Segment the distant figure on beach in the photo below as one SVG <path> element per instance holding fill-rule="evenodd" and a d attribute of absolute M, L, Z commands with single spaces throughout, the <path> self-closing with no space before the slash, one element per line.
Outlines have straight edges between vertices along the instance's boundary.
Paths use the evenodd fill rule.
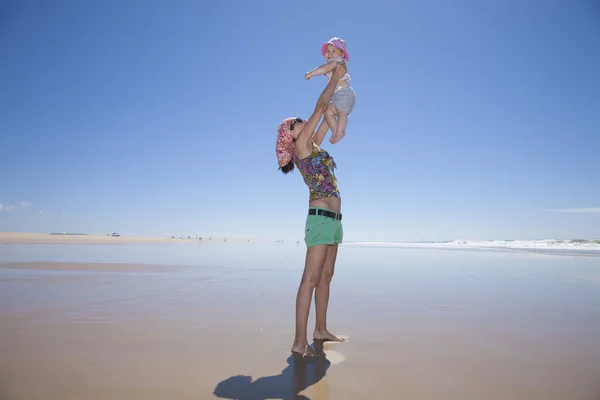
<path fill-rule="evenodd" d="M 335 90 L 330 103 L 325 113 L 325 117 L 322 123 L 319 127 L 319 131 L 324 130 L 323 135 L 331 128 L 332 134 L 330 141 L 333 144 L 337 143 L 344 137 L 348 121 L 348 115 L 353 111 L 356 101 L 356 95 L 351 85 L 349 84 L 350 76 L 346 73 L 340 80 Z M 321 45 L 321 52 L 327 63 L 310 71 L 305 74 L 305 79 L 308 80 L 312 77 L 324 74 L 329 81 L 332 76 L 332 69 L 341 62 L 349 62 L 349 54 L 347 50 L 345 41 L 336 37 Z"/>
<path fill-rule="evenodd" d="M 335 64 L 332 75 L 327 86 L 320 95 L 312 115 L 307 121 L 300 118 L 287 118 L 279 125 L 276 151 L 279 167 L 284 174 L 291 172 L 295 166 L 299 169 L 309 190 L 309 206 L 305 229 L 305 241 L 307 248 L 304 270 L 297 294 L 296 303 L 296 328 L 295 337 L 291 350 L 294 355 L 307 356 L 315 356 L 313 349 L 309 346 L 307 336 L 307 324 L 313 292 L 315 292 L 316 323 L 313 338 L 319 340 L 344 341 L 328 331 L 326 323 L 326 317 L 330 291 L 330 283 L 333 276 L 338 247 L 343 237 L 341 206 L 341 198 L 334 172 L 336 165 L 332 157 L 324 150 L 319 147 L 324 138 L 326 131 L 321 130 L 315 133 L 315 128 L 322 117 L 340 80 L 346 73 L 345 62 Z"/>

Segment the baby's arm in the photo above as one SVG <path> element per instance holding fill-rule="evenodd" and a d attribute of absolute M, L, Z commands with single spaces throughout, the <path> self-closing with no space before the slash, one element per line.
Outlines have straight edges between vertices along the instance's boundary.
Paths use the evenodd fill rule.
<path fill-rule="evenodd" d="M 309 80 L 312 77 L 325 74 L 331 71 L 338 63 L 335 61 L 331 61 L 326 64 L 320 66 L 310 71 L 305 74 L 305 79 Z"/>

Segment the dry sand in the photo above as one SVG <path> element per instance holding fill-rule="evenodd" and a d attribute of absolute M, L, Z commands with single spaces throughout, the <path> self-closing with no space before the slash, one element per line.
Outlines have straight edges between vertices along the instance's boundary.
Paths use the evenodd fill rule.
<path fill-rule="evenodd" d="M 115 272 L 146 272 L 176 270 L 186 267 L 182 267 L 167 265 L 155 265 L 124 263 L 74 263 L 52 262 L 11 262 L 9 263 L 0 263 L 0 269 L 15 269 L 41 271 L 92 271 Z"/>
<path fill-rule="evenodd" d="M 173 238 L 169 237 L 153 237 L 131 236 L 124 236 L 116 237 L 104 235 L 87 235 L 59 234 L 26 233 L 16 232 L 2 232 L 0 235 L 0 244 L 155 244 L 178 243 L 222 243 L 223 241 L 232 242 L 244 242 L 248 240 L 247 238 L 218 236 L 198 238 L 178 237 Z"/>
<path fill-rule="evenodd" d="M 248 281 L 244 272 L 229 274 L 219 270 L 188 267 L 176 271 L 163 266 L 38 263 L 15 263 L 2 266 L 21 273 L 0 275 L 0 400 L 212 399 L 217 398 L 242 399 L 384 399 L 589 400 L 600 399 L 600 347 L 595 331 L 560 325 L 566 311 L 556 310 L 556 327 L 524 320 L 510 326 L 501 320 L 478 319 L 451 307 L 418 315 L 407 313 L 401 295 L 395 295 L 399 313 L 389 315 L 374 296 L 359 299 L 339 294 L 335 304 L 345 303 L 353 308 L 334 311 L 337 333 L 351 333 L 349 343 L 325 345 L 326 359 L 301 365 L 289 357 L 293 325 L 293 296 L 269 287 L 269 274 L 281 281 L 282 272 L 267 271 L 258 282 Z M 471 298 L 472 302 L 489 301 L 491 307 L 495 300 Z M 597 314 L 590 323 L 597 328 Z M 79 276 L 65 271 L 86 272 Z M 113 271 L 127 271 L 122 277 Z M 359 307 L 369 301 L 370 308 Z"/>

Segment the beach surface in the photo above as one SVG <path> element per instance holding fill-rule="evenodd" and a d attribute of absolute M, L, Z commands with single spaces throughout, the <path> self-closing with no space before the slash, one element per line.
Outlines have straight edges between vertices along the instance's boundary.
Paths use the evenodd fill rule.
<path fill-rule="evenodd" d="M 332 332 L 349 337 L 348 343 L 315 343 L 323 348 L 323 359 L 301 363 L 290 357 L 289 349 L 293 340 L 295 295 L 303 268 L 305 247 L 300 244 L 224 244 L 192 246 L 147 244 L 87 246 L 19 244 L 4 244 L 0 249 L 0 400 L 116 399 L 399 399 L 470 399 L 577 400 L 600 399 L 600 257 L 485 251 L 470 251 L 341 246 L 332 287 L 328 324 Z M 314 308 L 309 321 L 309 334 L 314 326 Z"/>
<path fill-rule="evenodd" d="M 59 232 L 50 234 L 38 233 L 14 232 L 0 232 L 0 244 L 156 244 L 179 243 L 196 243 L 200 241 L 208 243 L 213 243 L 225 241 L 241 242 L 249 240 L 247 238 L 224 236 L 193 237 L 189 236 L 166 236 L 162 237 L 158 236 L 154 237 L 121 235 L 117 236 L 92 234 L 72 234 Z"/>

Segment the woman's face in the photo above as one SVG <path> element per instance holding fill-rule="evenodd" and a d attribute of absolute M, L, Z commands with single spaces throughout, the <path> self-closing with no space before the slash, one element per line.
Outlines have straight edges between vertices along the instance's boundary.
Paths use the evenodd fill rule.
<path fill-rule="evenodd" d="M 300 118 L 296 118 L 291 122 L 290 126 L 290 130 L 289 130 L 293 138 L 296 139 L 304 127 L 306 122 L 306 121 Z"/>

